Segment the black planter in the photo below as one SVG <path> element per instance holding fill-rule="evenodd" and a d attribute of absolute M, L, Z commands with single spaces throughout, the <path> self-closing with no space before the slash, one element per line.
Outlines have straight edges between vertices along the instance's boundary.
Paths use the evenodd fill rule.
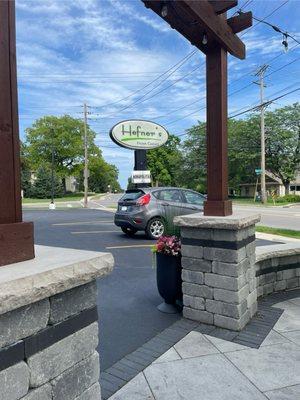
<path fill-rule="evenodd" d="M 157 268 L 157 285 L 159 293 L 164 300 L 164 303 L 160 304 L 158 307 L 159 310 L 166 313 L 175 313 L 179 312 L 179 308 L 177 303 L 182 301 L 182 282 L 181 273 L 182 269 L 181 264 L 181 257 L 175 256 L 171 256 L 159 253 L 156 254 Z"/>

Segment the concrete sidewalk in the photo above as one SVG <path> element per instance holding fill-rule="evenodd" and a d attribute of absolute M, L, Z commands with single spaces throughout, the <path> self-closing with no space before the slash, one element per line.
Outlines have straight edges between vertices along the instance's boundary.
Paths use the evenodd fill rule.
<path fill-rule="evenodd" d="M 259 313 L 265 314 L 263 319 L 248 325 L 248 329 L 241 333 L 222 330 L 222 334 L 215 335 L 217 329 L 212 328 L 210 334 L 205 334 L 203 328 L 194 328 L 184 337 L 113 395 L 109 400 L 267 400 L 300 400 L 300 290 L 295 290 L 287 292 L 271 295 L 261 300 Z"/>

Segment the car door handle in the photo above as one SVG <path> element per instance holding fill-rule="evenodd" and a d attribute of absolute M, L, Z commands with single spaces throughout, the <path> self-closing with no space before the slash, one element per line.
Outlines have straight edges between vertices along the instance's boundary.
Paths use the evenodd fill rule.
<path fill-rule="evenodd" d="M 191 209 L 195 210 L 199 210 L 198 209 L 197 207 L 191 207 Z"/>
<path fill-rule="evenodd" d="M 169 204 L 164 202 L 161 204 L 164 206 L 169 206 Z"/>

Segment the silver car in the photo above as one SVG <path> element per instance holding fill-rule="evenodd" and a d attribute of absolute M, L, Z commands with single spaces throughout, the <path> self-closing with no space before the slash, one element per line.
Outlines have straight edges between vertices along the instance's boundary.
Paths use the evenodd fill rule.
<path fill-rule="evenodd" d="M 203 211 L 203 204 L 205 200 L 205 196 L 189 189 L 184 189 L 172 187 L 156 187 L 154 188 L 142 188 L 127 190 L 119 201 L 117 211 L 114 218 L 115 225 L 119 226 L 126 235 L 131 236 L 138 231 L 145 231 L 148 237 L 152 239 L 157 239 L 165 233 L 166 229 L 166 223 L 168 216 L 173 218 L 175 216 L 189 214 Z"/>

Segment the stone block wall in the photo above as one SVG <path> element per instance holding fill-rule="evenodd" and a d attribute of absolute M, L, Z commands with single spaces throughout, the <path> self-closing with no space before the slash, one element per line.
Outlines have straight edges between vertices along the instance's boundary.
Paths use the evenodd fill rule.
<path fill-rule="evenodd" d="M 287 248 L 278 254 L 275 247 L 274 252 L 269 252 L 262 257 L 258 257 L 255 267 L 257 292 L 258 298 L 275 292 L 292 289 L 300 287 L 300 247 L 299 250 L 299 254 L 295 254 L 295 250 L 292 246 L 291 250 Z"/>
<path fill-rule="evenodd" d="M 99 357 L 96 351 L 98 343 L 98 316 L 96 304 L 96 281 L 89 283 L 0 315 L 0 400 L 101 400 L 99 381 Z"/>
<path fill-rule="evenodd" d="M 181 226 L 182 247 L 183 311 L 184 317 L 220 327 L 238 331 L 244 327 L 257 310 L 257 292 L 254 266 L 255 262 L 255 222 L 244 227 L 237 224 L 226 226 L 217 227 Z"/>

